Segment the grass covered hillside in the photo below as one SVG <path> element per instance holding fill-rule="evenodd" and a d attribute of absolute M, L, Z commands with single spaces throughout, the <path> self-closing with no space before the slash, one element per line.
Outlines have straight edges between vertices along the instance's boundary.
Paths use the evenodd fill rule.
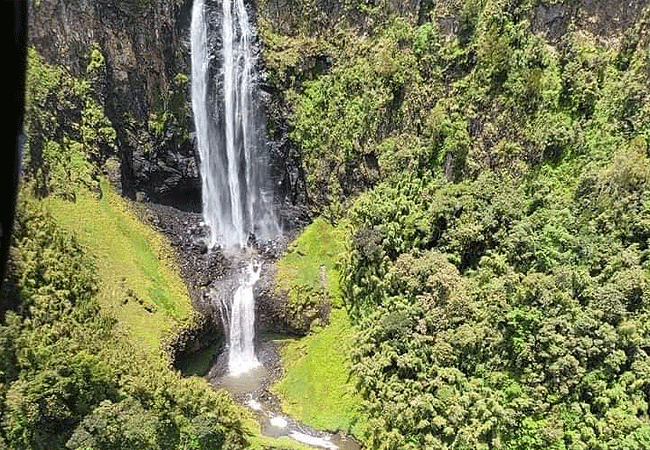
<path fill-rule="evenodd" d="M 134 339 L 151 351 L 160 351 L 163 339 L 169 339 L 177 328 L 192 321 L 192 309 L 186 287 L 174 268 L 172 249 L 159 235 L 140 222 L 135 215 L 106 182 L 101 180 L 101 199 L 97 199 L 91 192 L 83 190 L 76 191 L 76 200 L 72 202 L 54 197 L 46 198 L 45 204 L 60 224 L 75 235 L 83 245 L 92 250 L 95 255 L 100 283 L 98 298 L 104 309 L 110 312 Z"/>
<path fill-rule="evenodd" d="M 638 15 L 628 30 L 604 36 L 572 24 L 554 41 L 532 28 L 538 10 L 551 2 L 507 0 L 469 0 L 460 2 L 433 2 L 426 17 L 405 14 L 389 2 L 344 2 L 334 22 L 314 2 L 296 2 L 312 13 L 290 30 L 263 14 L 259 17 L 269 80 L 282 90 L 277 99 L 289 113 L 290 139 L 302 160 L 308 196 L 314 208 L 335 222 L 344 217 L 352 226 L 351 242 L 343 257 L 340 288 L 349 315 L 358 330 L 350 352 L 351 373 L 363 398 L 362 412 L 369 417 L 363 438 L 370 449 L 650 449 L 650 287 L 649 282 L 650 184 L 650 68 L 647 12 Z"/>
<path fill-rule="evenodd" d="M 326 430 L 342 430 L 359 435 L 365 420 L 359 415 L 360 397 L 356 389 L 354 378 L 350 376 L 350 351 L 355 345 L 355 331 L 344 309 L 339 285 L 340 273 L 339 261 L 349 238 L 346 223 L 341 223 L 334 227 L 322 218 L 317 218 L 301 232 L 276 264 L 277 291 L 287 292 L 289 313 L 296 312 L 303 326 L 310 326 L 311 332 L 308 336 L 298 339 L 285 339 L 283 343 L 282 356 L 284 375 L 271 389 L 283 400 L 283 411 L 316 428 Z M 314 318 L 310 323 L 303 318 Z"/>

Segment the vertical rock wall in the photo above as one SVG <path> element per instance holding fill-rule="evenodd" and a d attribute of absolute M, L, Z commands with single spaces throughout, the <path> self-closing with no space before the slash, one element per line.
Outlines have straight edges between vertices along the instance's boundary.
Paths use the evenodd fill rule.
<path fill-rule="evenodd" d="M 159 202 L 194 211 L 200 211 L 200 181 L 193 141 L 193 127 L 189 97 L 189 64 L 190 60 L 189 33 L 192 0 L 31 0 L 29 18 L 30 34 L 29 41 L 49 63 L 65 66 L 73 75 L 89 76 L 99 100 L 116 130 L 121 158 L 121 188 L 125 195 Z M 450 36 L 457 32 L 464 1 L 398 0 L 249 0 L 259 16 L 276 33 L 287 35 L 305 35 L 326 38 L 336 26 L 344 25 L 357 29 L 359 33 L 372 33 L 374 25 L 391 14 L 399 14 L 415 25 L 433 17 Z M 301 82 L 328 71 L 337 55 L 306 52 L 291 71 L 291 85 L 278 78 L 263 85 L 265 107 L 268 119 L 272 170 L 278 194 L 288 208 L 307 203 L 304 184 L 305 173 L 300 161 L 300 152 L 290 140 L 291 106 L 283 96 L 287 88 L 298 89 Z M 569 26 L 573 25 L 603 39 L 615 39 L 634 23 L 650 2 L 646 0 L 538 0 L 531 22 L 533 31 L 544 34 L 551 42 L 558 42 Z M 89 75 L 87 69 L 93 49 L 99 51 L 104 63 Z M 292 215 L 306 219 L 305 209 L 297 208 Z M 381 13 L 367 14 L 369 6 Z"/>
<path fill-rule="evenodd" d="M 64 66 L 75 76 L 88 76 L 105 111 L 116 130 L 121 157 L 121 185 L 123 193 L 131 197 L 150 198 L 156 201 L 195 209 L 200 207 L 200 200 L 198 171 L 191 138 L 191 112 L 189 106 L 189 31 L 191 0 L 171 0 L 163 1 L 141 0 L 36 0 L 30 3 L 29 26 L 30 30 L 29 45 L 34 46 L 48 63 Z M 93 50 L 101 52 L 103 64 L 89 75 L 86 70 Z"/>

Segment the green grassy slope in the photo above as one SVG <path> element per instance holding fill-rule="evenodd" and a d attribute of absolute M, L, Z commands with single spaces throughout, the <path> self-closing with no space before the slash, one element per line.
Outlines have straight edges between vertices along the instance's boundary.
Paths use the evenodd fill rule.
<path fill-rule="evenodd" d="M 343 309 L 334 309 L 331 314 L 329 325 L 318 332 L 299 339 L 286 341 L 281 354 L 286 375 L 273 387 L 273 391 L 283 399 L 283 408 L 289 414 L 316 428 L 334 431 L 341 430 L 356 432 L 361 424 L 358 407 L 361 399 L 355 390 L 354 382 L 349 373 L 350 364 L 348 356 L 350 348 L 354 343 L 354 331 Z"/>
<path fill-rule="evenodd" d="M 85 191 L 77 192 L 75 203 L 51 197 L 44 200 L 54 216 L 63 227 L 75 233 L 81 242 L 96 260 L 101 282 L 98 298 L 102 306 L 118 319 L 119 323 L 135 340 L 153 350 L 160 348 L 161 339 L 169 335 L 175 327 L 190 320 L 192 312 L 189 296 L 182 280 L 172 264 L 172 249 L 162 236 L 140 222 L 120 196 L 114 192 L 107 182 L 101 182 L 102 197 L 99 201 L 90 193 Z"/>
<path fill-rule="evenodd" d="M 325 296 L 333 306 L 327 326 L 303 338 L 284 341 L 282 356 L 285 373 L 283 377 L 271 390 L 283 399 L 283 408 L 289 414 L 314 427 L 329 430 L 356 431 L 359 418 L 357 409 L 360 399 L 354 390 L 354 381 L 349 374 L 349 349 L 353 345 L 354 331 L 342 306 L 339 284 L 338 263 L 339 254 L 343 251 L 347 233 L 344 223 L 334 227 L 322 218 L 318 218 L 301 233 L 276 265 L 279 285 L 291 292 L 319 291 L 324 283 Z"/>
<path fill-rule="evenodd" d="M 344 244 L 346 237 L 346 231 L 344 222 L 335 228 L 322 218 L 318 218 L 303 231 L 289 247 L 282 259 L 276 263 L 278 287 L 292 292 L 312 290 L 317 291 L 324 287 L 333 306 L 342 306 L 337 267 L 339 256 L 344 250 Z"/>

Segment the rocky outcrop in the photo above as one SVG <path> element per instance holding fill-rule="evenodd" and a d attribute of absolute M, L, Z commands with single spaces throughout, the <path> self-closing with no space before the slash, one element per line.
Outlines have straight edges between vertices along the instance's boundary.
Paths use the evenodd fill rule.
<path fill-rule="evenodd" d="M 313 325 L 321 325 L 327 323 L 331 306 L 324 293 L 324 289 L 320 292 L 290 292 L 279 289 L 276 277 L 276 272 L 273 261 L 269 261 L 264 270 L 260 279 L 253 290 L 256 301 L 256 333 L 270 333 L 302 336 L 308 334 Z M 302 300 L 292 302 L 291 295 L 296 296 L 311 297 L 308 301 Z"/>
<path fill-rule="evenodd" d="M 620 37 L 624 31 L 633 26 L 640 17 L 642 12 L 650 3 L 646 0 L 566 0 L 562 2 L 541 1 L 535 8 L 535 13 L 532 22 L 533 31 L 545 34 L 550 41 L 555 42 L 559 40 L 571 25 L 601 38 L 610 39 Z"/>
<path fill-rule="evenodd" d="M 196 159 L 190 134 L 191 126 L 191 112 L 188 104 L 189 94 L 189 48 L 187 44 L 190 20 L 191 0 L 171 0 L 156 2 L 145 0 L 41 0 L 31 3 L 29 18 L 30 35 L 29 42 L 49 63 L 64 66 L 74 75 L 90 78 L 99 101 L 116 130 L 121 161 L 121 189 L 126 196 L 145 198 L 190 209 L 200 207 L 200 184 Z M 88 70 L 93 55 L 95 67 L 92 73 Z"/>
<path fill-rule="evenodd" d="M 166 235 L 176 252 L 180 273 L 186 284 L 193 304 L 200 316 L 208 319 L 199 321 L 180 333 L 171 346 L 169 352 L 173 361 L 196 350 L 197 341 L 206 344 L 223 343 L 224 337 L 219 297 L 231 298 L 237 287 L 237 274 L 251 255 L 226 255 L 218 248 L 209 250 L 205 243 L 207 236 L 199 214 L 179 210 L 173 207 L 155 204 L 149 204 L 139 211 L 141 219 Z M 261 279 L 256 284 L 254 291 L 256 302 L 257 331 L 261 333 L 272 332 L 279 333 L 302 334 L 309 329 L 310 320 L 306 322 L 307 328 L 297 326 L 288 311 L 288 300 L 286 295 L 278 295 L 275 291 L 275 285 L 273 264 L 288 244 L 289 236 L 284 236 L 272 242 L 254 243 L 256 256 L 264 261 Z M 204 330 L 213 330 L 206 334 Z M 216 336 L 216 341 L 210 339 Z"/>
<path fill-rule="evenodd" d="M 434 2 L 433 0 L 373 0 L 362 2 L 348 2 L 341 0 L 259 0 L 260 13 L 271 25 L 275 30 L 283 34 L 292 35 L 300 32 L 316 35 L 325 33 L 343 19 L 349 24 L 365 31 L 371 31 L 377 17 L 384 17 L 398 13 L 412 23 L 424 23 L 432 13 L 445 31 L 450 32 L 459 28 L 452 23 L 458 23 L 465 2 L 457 1 Z M 546 34 L 550 40 L 555 41 L 565 33 L 569 25 L 573 25 L 596 36 L 605 37 L 612 37 L 620 34 L 636 22 L 644 8 L 648 6 L 648 0 L 538 0 L 531 26 L 534 31 Z M 372 15 L 366 12 L 374 7 L 378 7 Z"/>

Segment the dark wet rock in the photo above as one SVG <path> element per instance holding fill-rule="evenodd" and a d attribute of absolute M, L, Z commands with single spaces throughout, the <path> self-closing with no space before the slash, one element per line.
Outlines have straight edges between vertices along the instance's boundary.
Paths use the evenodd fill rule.
<path fill-rule="evenodd" d="M 275 270 L 272 265 L 268 265 L 254 288 L 254 294 L 256 301 L 256 333 L 275 332 L 275 333 L 297 335 L 304 335 L 308 330 L 295 326 L 295 322 L 291 320 L 291 316 L 289 305 L 289 299 L 286 293 L 277 292 L 275 280 Z"/>
<path fill-rule="evenodd" d="M 217 348 L 223 348 L 225 341 L 222 328 L 219 323 L 215 323 L 213 316 L 205 314 L 199 314 L 196 318 L 193 323 L 176 333 L 171 341 L 167 343 L 166 348 L 172 366 L 174 366 L 179 362 L 187 359 L 197 352 L 209 346 L 217 346 Z"/>
<path fill-rule="evenodd" d="M 208 251 L 208 247 L 206 243 L 202 241 L 200 242 L 196 242 L 195 244 L 195 248 L 199 253 L 203 255 L 207 253 Z"/>
<path fill-rule="evenodd" d="M 551 42 L 558 42 L 571 25 L 581 30 L 587 31 L 595 36 L 608 39 L 619 35 L 625 30 L 634 25 L 644 8 L 648 6 L 648 0 L 566 0 L 561 2 L 548 4 L 540 3 L 536 8 L 532 23 L 533 32 L 544 33 Z"/>
<path fill-rule="evenodd" d="M 187 130 L 192 128 L 191 109 L 189 105 L 189 66 L 190 62 L 189 29 L 192 0 L 168 0 L 156 2 L 101 0 L 42 0 L 29 3 L 29 45 L 34 46 L 47 62 L 65 67 L 73 76 L 89 78 L 96 97 L 116 131 L 120 174 L 112 173 L 111 178 L 125 195 L 173 205 L 192 210 L 200 209 L 200 182 L 193 142 Z M 86 72 L 93 50 L 99 51 L 105 62 L 91 73 Z M 116 172 L 112 166 L 107 172 Z"/>

